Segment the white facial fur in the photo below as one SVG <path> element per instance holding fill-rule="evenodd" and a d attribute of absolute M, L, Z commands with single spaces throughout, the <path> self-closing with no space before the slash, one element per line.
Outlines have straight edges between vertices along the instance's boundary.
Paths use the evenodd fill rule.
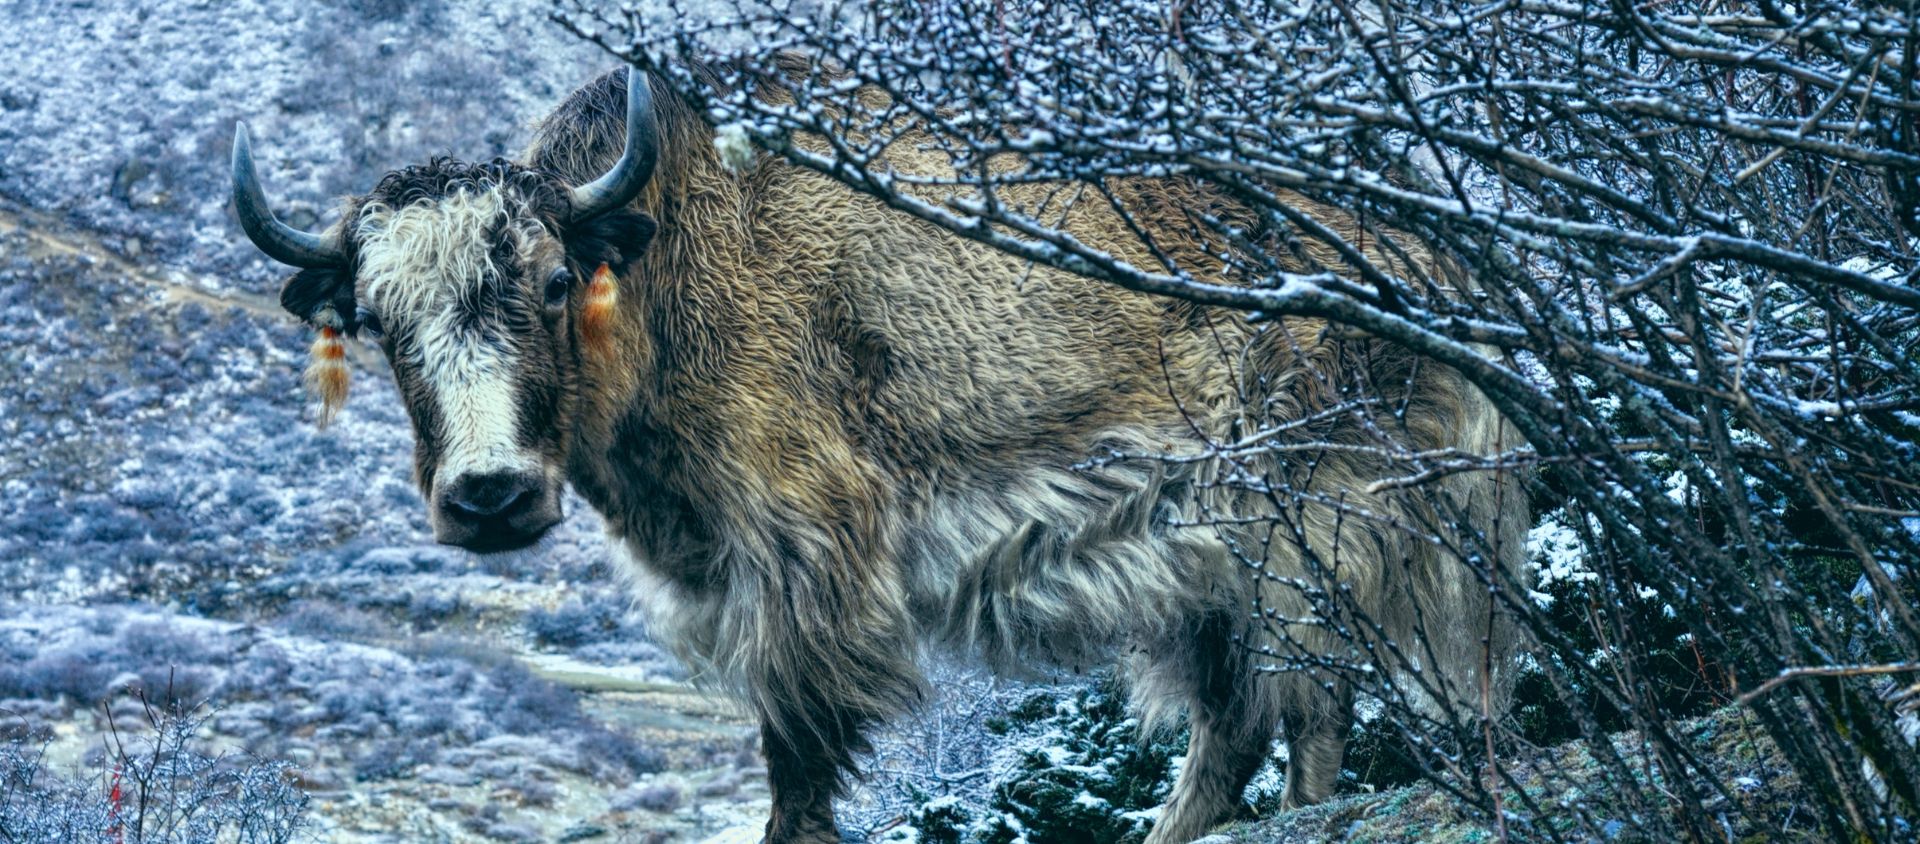
<path fill-rule="evenodd" d="M 439 411 L 441 449 L 433 494 L 465 475 L 501 472 L 539 472 L 539 459 L 518 445 L 511 339 L 496 329 L 489 338 L 484 313 L 478 323 L 470 316 L 474 296 L 497 271 L 487 235 L 507 210 L 499 189 L 457 193 L 438 201 L 414 204 L 398 210 L 372 203 L 361 211 L 359 228 L 361 302 L 390 325 L 409 325 L 415 341 L 409 352 Z M 532 233 L 510 228 L 506 236 L 528 242 Z"/>

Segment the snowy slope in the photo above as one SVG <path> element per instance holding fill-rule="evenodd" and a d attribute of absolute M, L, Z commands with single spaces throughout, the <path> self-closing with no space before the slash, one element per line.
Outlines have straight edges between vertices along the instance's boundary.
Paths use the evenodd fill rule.
<path fill-rule="evenodd" d="M 13 0 L 1 5 L 0 50 L 0 193 L 115 235 L 137 238 L 139 254 L 197 267 L 218 284 L 271 293 L 282 273 L 237 235 L 226 209 L 226 164 L 235 120 L 248 120 L 266 185 L 290 220 L 308 225 L 328 214 L 333 197 L 367 189 L 382 172 L 442 153 L 476 160 L 517 152 L 528 126 L 570 90 L 613 61 L 547 21 L 548 5 L 537 0 L 363 0 L 200 2 L 60 2 Z"/>

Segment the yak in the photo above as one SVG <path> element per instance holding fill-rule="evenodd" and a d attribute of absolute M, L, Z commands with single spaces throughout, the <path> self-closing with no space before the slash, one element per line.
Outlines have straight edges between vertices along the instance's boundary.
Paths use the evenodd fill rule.
<path fill-rule="evenodd" d="M 522 159 L 469 163 L 443 158 L 389 173 L 319 234 L 288 227 L 269 211 L 241 124 L 232 147 L 233 208 L 248 237 L 270 257 L 298 268 L 280 294 L 286 310 L 323 332 L 314 363 L 323 383 L 339 381 L 340 337 L 365 336 L 383 351 L 414 428 L 416 474 L 437 540 L 485 553 L 528 547 L 559 521 L 566 484 L 597 509 L 635 599 L 697 678 L 723 685 L 758 716 L 773 802 L 764 837 L 774 844 L 839 841 L 833 807 L 877 727 L 917 706 L 927 694 L 918 656 L 931 647 L 975 655 L 1000 669 L 1123 664 L 1145 724 L 1190 723 L 1189 756 L 1147 840 L 1188 842 L 1232 816 L 1278 733 L 1287 744 L 1284 806 L 1306 806 L 1331 794 L 1353 718 L 1353 684 L 1333 664 L 1366 641 L 1398 640 L 1430 687 L 1477 704 L 1507 651 L 1489 594 L 1518 581 L 1526 503 L 1505 473 L 1452 472 L 1416 496 L 1393 483 L 1385 434 L 1414 453 L 1496 453 L 1511 436 L 1495 407 L 1457 374 L 1391 344 L 1307 319 L 1269 319 L 1142 294 L 1022 260 L 912 218 L 770 152 L 743 170 L 721 160 L 713 124 L 656 75 L 629 68 L 591 80 L 542 121 Z M 1111 182 L 1130 219 L 1103 202 L 1079 202 L 1061 213 L 1064 230 L 1135 265 L 1222 266 L 1197 213 L 1260 223 L 1216 188 L 1169 176 Z M 887 164 L 902 172 L 954 173 L 926 144 L 897 143 Z M 1385 267 L 1440 263 L 1412 247 L 1364 246 Z M 1356 220 L 1301 198 L 1301 210 L 1364 245 Z M 1316 602 L 1335 592 L 1360 614 L 1339 624 L 1316 616 Z M 1039 185 L 1005 201 L 1042 203 L 1049 186 Z M 1354 412 L 1359 397 L 1372 395 L 1382 413 Z M 324 389 L 330 414 L 345 383 Z"/>

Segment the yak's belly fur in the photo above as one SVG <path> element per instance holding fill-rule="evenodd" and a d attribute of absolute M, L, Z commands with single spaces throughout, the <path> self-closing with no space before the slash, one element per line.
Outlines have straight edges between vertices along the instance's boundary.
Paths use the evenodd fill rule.
<path fill-rule="evenodd" d="M 983 658 L 997 670 L 1019 672 L 1034 668 L 1090 669 L 1115 662 L 1130 642 L 1155 641 L 1191 619 L 1245 604 L 1250 581 L 1238 569 L 1216 529 L 1199 524 L 1188 477 L 1138 456 L 1129 461 L 1012 469 L 957 482 L 900 508 L 896 547 L 910 624 L 920 644 Z M 682 563 L 652 565 L 656 556 L 679 558 L 684 549 L 650 549 L 636 536 L 613 530 L 621 567 L 655 632 L 690 664 L 696 681 L 732 687 L 751 678 L 735 675 L 746 666 L 729 656 L 762 636 L 752 621 L 758 595 L 730 595 L 729 585 L 743 579 L 720 576 L 696 585 L 667 574 Z M 1168 439 L 1117 433 L 1102 439 L 1107 448 L 1134 454 Z M 724 551 L 708 564 L 726 566 Z"/>
<path fill-rule="evenodd" d="M 912 612 L 930 641 L 984 657 L 1002 670 L 1039 666 L 1086 668 L 1112 663 L 1128 641 L 1158 637 L 1168 626 L 1238 602 L 1244 582 L 1234 574 L 1220 540 L 1211 528 L 1186 526 L 1196 521 L 1185 476 L 1171 477 L 1162 467 L 1136 457 L 1132 462 L 1032 468 L 970 483 L 934 495 L 907 525 L 901 552 L 911 588 Z M 1137 454 L 1147 441 L 1164 442 L 1163 438 L 1111 436 L 1102 442 Z"/>

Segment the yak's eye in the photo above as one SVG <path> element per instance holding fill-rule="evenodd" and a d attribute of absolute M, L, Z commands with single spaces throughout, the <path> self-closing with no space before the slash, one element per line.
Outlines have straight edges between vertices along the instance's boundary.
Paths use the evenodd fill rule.
<path fill-rule="evenodd" d="M 359 314 L 359 330 L 368 339 L 377 341 L 383 337 L 384 333 L 383 327 L 376 315 L 370 311 L 362 309 Z"/>
<path fill-rule="evenodd" d="M 550 306 L 558 306 L 566 300 L 572 283 L 572 275 L 567 269 L 562 268 L 554 271 L 550 276 L 546 284 L 544 296 L 546 304 Z"/>

